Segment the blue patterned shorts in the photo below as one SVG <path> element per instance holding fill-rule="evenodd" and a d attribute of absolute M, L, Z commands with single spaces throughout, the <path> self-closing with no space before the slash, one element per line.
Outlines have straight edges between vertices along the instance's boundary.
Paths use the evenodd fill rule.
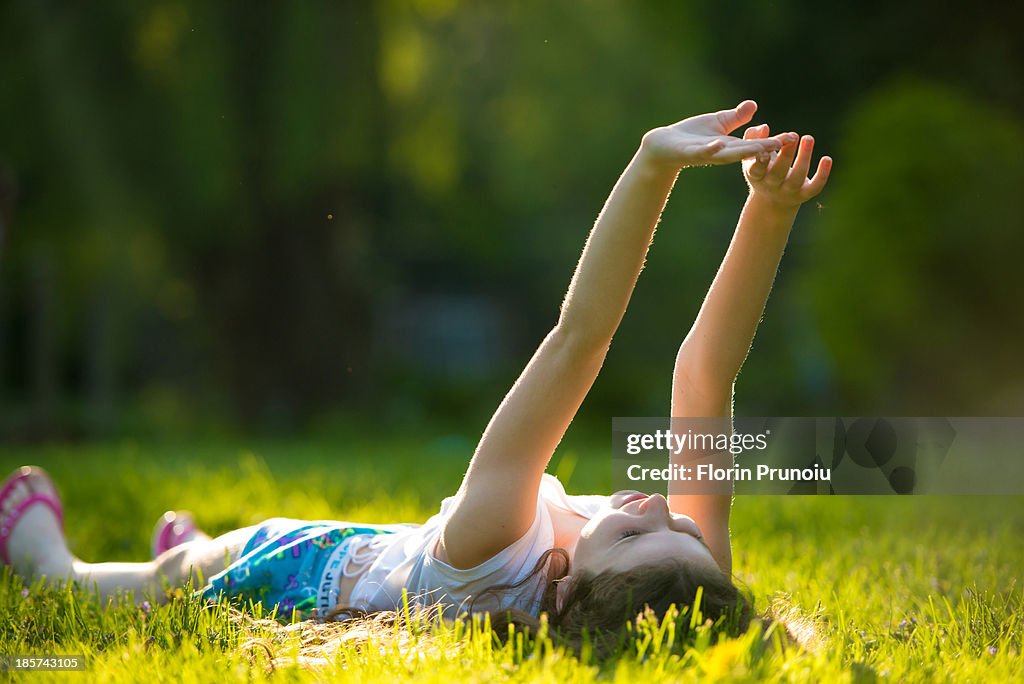
<path fill-rule="evenodd" d="M 394 531 L 327 521 L 307 521 L 284 518 L 275 518 L 265 521 L 247 542 L 238 559 L 223 571 L 212 577 L 199 594 L 206 599 L 229 599 L 240 603 L 261 602 L 266 610 L 277 609 L 278 620 L 290 620 L 296 612 L 301 619 L 325 615 L 337 605 L 338 586 L 347 560 L 350 542 L 358 536 L 370 534 L 386 534 Z"/>

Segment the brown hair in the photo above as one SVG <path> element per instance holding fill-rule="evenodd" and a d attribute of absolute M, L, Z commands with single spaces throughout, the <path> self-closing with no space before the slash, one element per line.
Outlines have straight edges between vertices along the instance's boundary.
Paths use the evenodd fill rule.
<path fill-rule="evenodd" d="M 680 561 L 668 559 L 661 563 L 639 566 L 623 572 L 607 572 L 568 578 L 569 556 L 563 548 L 553 548 L 544 553 L 528 576 L 515 584 L 497 585 L 478 595 L 469 606 L 471 614 L 476 600 L 488 594 L 514 591 L 547 569 L 547 580 L 537 615 L 511 608 L 498 615 L 491 614 L 491 623 L 499 637 L 506 638 L 510 627 L 526 628 L 535 636 L 541 628 L 541 615 L 546 615 L 547 626 L 555 638 L 578 651 L 585 640 L 590 642 L 596 654 L 607 654 L 621 646 L 626 636 L 627 624 L 646 614 L 662 620 L 673 604 L 679 612 L 700 610 L 702 618 L 717 622 L 721 617 L 727 629 L 734 634 L 746 632 L 751 620 L 752 602 L 724 572 L 709 572 Z M 573 584 L 560 608 L 557 600 L 558 584 L 569 580 Z"/>
<path fill-rule="evenodd" d="M 492 631 L 499 639 L 507 640 L 514 625 L 516 632 L 542 633 L 547 622 L 547 636 L 581 654 L 584 643 L 589 643 L 591 655 L 602 660 L 630 645 L 628 624 L 652 613 L 661 620 L 673 603 L 687 621 L 700 594 L 699 608 L 703 619 L 728 618 L 721 624 L 730 635 L 744 634 L 752 620 L 752 602 L 749 594 L 738 589 L 726 573 L 699 575 L 686 565 L 673 561 L 635 568 L 625 573 L 607 573 L 576 579 L 560 611 L 557 605 L 557 585 L 567 577 L 569 557 L 565 549 L 555 548 L 544 553 L 526 578 L 512 585 L 497 585 L 478 595 L 473 602 L 488 593 L 513 591 L 546 570 L 546 581 L 537 616 L 517 609 L 489 613 Z M 402 644 L 411 644 L 414 638 L 429 638 L 430 623 L 444 615 L 440 603 L 424 608 L 413 624 L 402 611 L 364 611 L 341 605 L 324 617 L 328 622 L 306 621 L 284 626 L 272 619 L 257 619 L 235 610 L 237 619 L 253 628 L 253 637 L 241 645 L 256 665 L 265 664 L 270 672 L 278 666 L 297 665 L 312 668 L 328 665 L 339 649 L 349 644 L 359 647 L 375 638 L 397 639 Z M 765 614 L 753 619 L 761 620 L 767 633 L 773 624 L 781 628 L 779 646 L 817 651 L 821 645 L 819 625 L 821 606 L 813 613 L 805 613 L 786 596 L 777 596 Z M 298 656 L 280 654 L 279 649 L 295 631 L 300 635 L 301 644 Z"/>

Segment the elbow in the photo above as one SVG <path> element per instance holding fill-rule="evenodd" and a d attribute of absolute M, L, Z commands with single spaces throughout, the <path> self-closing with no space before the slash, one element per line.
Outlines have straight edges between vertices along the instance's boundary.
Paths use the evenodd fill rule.
<path fill-rule="evenodd" d="M 677 410 L 682 409 L 685 415 L 699 415 L 710 416 L 725 415 L 731 407 L 735 377 L 727 373 L 716 373 L 711 369 L 681 355 L 677 358 L 673 380 L 673 404 Z"/>
<path fill-rule="evenodd" d="M 574 361 L 602 363 L 610 347 L 611 337 L 580 326 L 567 325 L 564 321 L 560 321 L 551 332 L 548 337 L 548 341 L 557 347 L 565 357 Z"/>

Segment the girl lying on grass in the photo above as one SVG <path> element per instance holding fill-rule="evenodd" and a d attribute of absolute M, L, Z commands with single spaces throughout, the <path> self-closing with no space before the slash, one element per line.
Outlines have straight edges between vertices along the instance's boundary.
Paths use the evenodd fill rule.
<path fill-rule="evenodd" d="M 626 491 L 607 496 L 568 496 L 557 479 L 544 473 L 551 456 L 597 376 L 640 273 L 659 217 L 681 168 L 741 162 L 750 190 L 729 248 L 694 324 L 675 360 L 671 407 L 673 417 L 719 417 L 727 431 L 731 417 L 733 384 L 748 351 L 799 206 L 823 190 L 832 162 L 824 156 L 809 179 L 813 140 L 790 132 L 771 136 L 766 125 L 748 127 L 741 139 L 728 134 L 751 121 L 757 105 L 747 100 L 733 109 L 697 116 L 648 132 L 612 191 L 589 236 L 561 308 L 561 315 L 487 425 L 458 491 L 442 502 L 440 512 L 422 525 L 369 525 L 347 522 L 274 519 L 212 538 L 196 530 L 187 516 L 168 514 L 155 528 L 152 561 L 138 563 L 87 563 L 70 554 L 62 529 L 62 507 L 55 488 L 41 468 L 23 467 L 0 488 L 0 557 L 24 578 L 70 579 L 107 597 L 128 590 L 138 599 L 163 596 L 162 581 L 181 587 L 191 580 L 206 597 L 261 601 L 281 617 L 333 617 L 395 610 L 402 606 L 404 589 L 414 606 L 435 606 L 444 616 L 489 612 L 537 627 L 541 612 L 564 639 L 577 640 L 585 627 L 592 633 L 615 633 L 646 607 L 661 616 L 671 604 L 690 607 L 700 594 L 702 614 L 713 619 L 730 612 L 745 630 L 751 606 L 733 584 L 729 523 L 731 495 L 681 490 L 662 495 Z M 729 452 L 672 456 L 732 465 Z"/>

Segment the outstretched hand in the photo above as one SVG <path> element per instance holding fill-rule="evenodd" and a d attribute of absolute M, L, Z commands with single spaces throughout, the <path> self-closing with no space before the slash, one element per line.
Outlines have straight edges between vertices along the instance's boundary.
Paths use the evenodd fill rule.
<path fill-rule="evenodd" d="M 773 137 L 765 136 L 738 138 L 728 134 L 750 122 L 757 109 L 756 103 L 748 99 L 734 108 L 688 118 L 674 124 L 650 130 L 643 138 L 643 146 L 654 162 L 679 169 L 688 166 L 729 164 L 748 158 L 766 155 L 779 150 L 788 142 L 794 142 L 798 139 L 795 133 L 784 133 Z"/>
<path fill-rule="evenodd" d="M 765 152 L 743 163 L 744 174 L 753 194 L 763 198 L 780 207 L 795 208 L 819 194 L 827 182 L 832 166 L 832 159 L 827 156 L 821 157 L 813 177 L 808 178 L 814 142 L 812 136 L 806 135 L 799 139 L 793 138 L 777 152 Z M 747 128 L 744 134 L 744 141 L 770 140 L 768 124 Z"/>

